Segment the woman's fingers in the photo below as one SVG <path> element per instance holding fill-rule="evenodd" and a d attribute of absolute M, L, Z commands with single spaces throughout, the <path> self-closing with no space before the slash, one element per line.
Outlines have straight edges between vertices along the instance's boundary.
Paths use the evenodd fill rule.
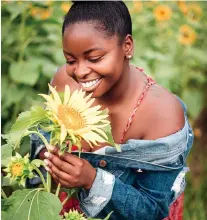
<path fill-rule="evenodd" d="M 44 160 L 48 162 L 45 163 L 47 164 L 46 169 L 51 175 L 56 183 L 60 183 L 63 186 L 70 187 L 68 188 L 74 187 L 77 182 L 77 179 L 76 179 L 63 171 L 59 169 L 57 168 L 59 167 L 54 166 L 54 164 L 50 161 Z"/>
<path fill-rule="evenodd" d="M 48 148 L 49 151 L 54 154 L 57 154 L 59 150 L 59 148 L 51 145 L 49 145 Z"/>
<path fill-rule="evenodd" d="M 45 152 L 45 157 L 51 161 L 62 170 L 65 171 L 69 169 L 70 170 L 75 168 L 72 166 L 79 167 L 83 167 L 84 163 L 82 159 L 81 159 L 76 156 L 69 153 L 64 153 L 64 154 L 60 156 L 53 154 L 54 153 Z"/>
<path fill-rule="evenodd" d="M 61 154 L 61 159 L 71 164 L 72 165 L 78 167 L 76 166 L 82 167 L 83 165 L 83 160 L 76 156 L 66 152 L 66 154 L 65 152 L 62 156 Z"/>
<path fill-rule="evenodd" d="M 61 184 L 61 186 L 69 188 L 73 188 L 72 187 L 68 182 L 61 179 L 53 173 L 50 171 L 49 171 L 53 179 L 56 184 Z"/>

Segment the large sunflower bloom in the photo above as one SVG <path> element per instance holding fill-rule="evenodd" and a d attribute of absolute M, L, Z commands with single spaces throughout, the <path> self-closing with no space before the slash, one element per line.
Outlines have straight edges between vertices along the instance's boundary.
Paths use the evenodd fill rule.
<path fill-rule="evenodd" d="M 184 26 L 181 26 L 179 31 L 180 33 L 179 37 L 178 38 L 179 42 L 184 45 L 191 45 L 195 42 L 196 38 L 196 34 L 194 30 L 191 27 L 187 25 L 182 25 Z"/>
<path fill-rule="evenodd" d="M 92 107 L 91 106 L 95 100 L 91 98 L 92 94 L 87 96 L 82 90 L 76 90 L 71 94 L 69 86 L 67 84 L 65 87 L 64 97 L 61 97 L 53 87 L 49 85 L 50 95 L 39 94 L 46 99 L 46 110 L 48 113 L 50 119 L 54 124 L 60 128 L 60 145 L 69 137 L 75 145 L 77 141 L 83 138 L 90 146 L 94 145 L 98 145 L 98 143 L 103 143 L 107 142 L 108 138 L 103 129 L 111 123 L 107 119 L 108 115 L 104 111 L 100 111 L 101 107 L 100 105 Z"/>
<path fill-rule="evenodd" d="M 154 11 L 154 15 L 157 21 L 165 21 L 170 19 L 171 17 L 172 12 L 171 8 L 166 5 L 160 5 L 156 7 Z"/>

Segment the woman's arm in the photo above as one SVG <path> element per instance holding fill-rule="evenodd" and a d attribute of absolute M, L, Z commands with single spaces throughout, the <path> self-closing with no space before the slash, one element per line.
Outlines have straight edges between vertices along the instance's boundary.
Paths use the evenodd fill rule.
<path fill-rule="evenodd" d="M 92 186 L 90 191 L 82 190 L 79 194 L 79 198 L 81 202 L 81 208 L 88 216 L 93 217 L 97 217 L 101 218 L 105 216 L 110 212 L 113 211 L 111 219 L 126 219 L 135 220 L 139 219 L 146 220 L 158 220 L 162 219 L 168 215 L 168 207 L 172 201 L 173 193 L 171 189 L 176 178 L 176 177 L 181 170 L 166 172 L 148 172 L 138 173 L 134 172 L 135 181 L 133 185 L 129 185 L 122 182 L 119 178 L 115 178 L 115 176 L 103 170 L 98 168 L 96 178 Z"/>

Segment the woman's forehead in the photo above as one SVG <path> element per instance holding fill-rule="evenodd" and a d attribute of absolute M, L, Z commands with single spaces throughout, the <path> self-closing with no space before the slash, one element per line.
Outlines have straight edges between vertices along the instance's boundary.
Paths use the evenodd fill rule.
<path fill-rule="evenodd" d="M 80 23 L 75 23 L 68 26 L 65 30 L 63 37 L 63 49 L 66 51 L 81 49 L 84 50 L 92 47 L 95 48 L 107 48 L 115 46 L 117 46 L 117 41 L 118 39 L 116 35 L 111 37 L 107 37 L 102 31 L 100 31 L 96 28 L 96 24 L 95 24 L 91 22 L 82 22 Z"/>

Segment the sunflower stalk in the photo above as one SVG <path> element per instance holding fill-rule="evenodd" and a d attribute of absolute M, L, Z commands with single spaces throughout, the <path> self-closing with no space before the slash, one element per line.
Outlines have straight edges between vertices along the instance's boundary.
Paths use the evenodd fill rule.
<path fill-rule="evenodd" d="M 58 197 L 60 191 L 61 185 L 59 182 L 58 184 L 55 195 Z"/>
<path fill-rule="evenodd" d="M 43 175 L 42 174 L 42 173 L 39 169 L 39 168 L 34 165 L 32 165 L 33 169 L 37 172 L 40 178 L 41 179 L 45 189 L 46 191 L 51 192 L 49 191 L 48 191 L 48 187 L 45 180 Z"/>
<path fill-rule="evenodd" d="M 49 172 L 47 172 L 47 191 L 50 192 L 51 190 L 51 176 Z"/>
<path fill-rule="evenodd" d="M 70 197 L 69 194 L 67 196 L 62 203 L 62 206 L 64 206 Z"/>
<path fill-rule="evenodd" d="M 25 133 L 25 137 L 27 135 L 34 134 L 38 135 L 41 139 L 45 145 L 45 146 L 49 152 L 49 147 L 48 149 L 49 144 L 47 140 L 40 132 L 34 131 L 28 131 L 26 132 Z"/>

